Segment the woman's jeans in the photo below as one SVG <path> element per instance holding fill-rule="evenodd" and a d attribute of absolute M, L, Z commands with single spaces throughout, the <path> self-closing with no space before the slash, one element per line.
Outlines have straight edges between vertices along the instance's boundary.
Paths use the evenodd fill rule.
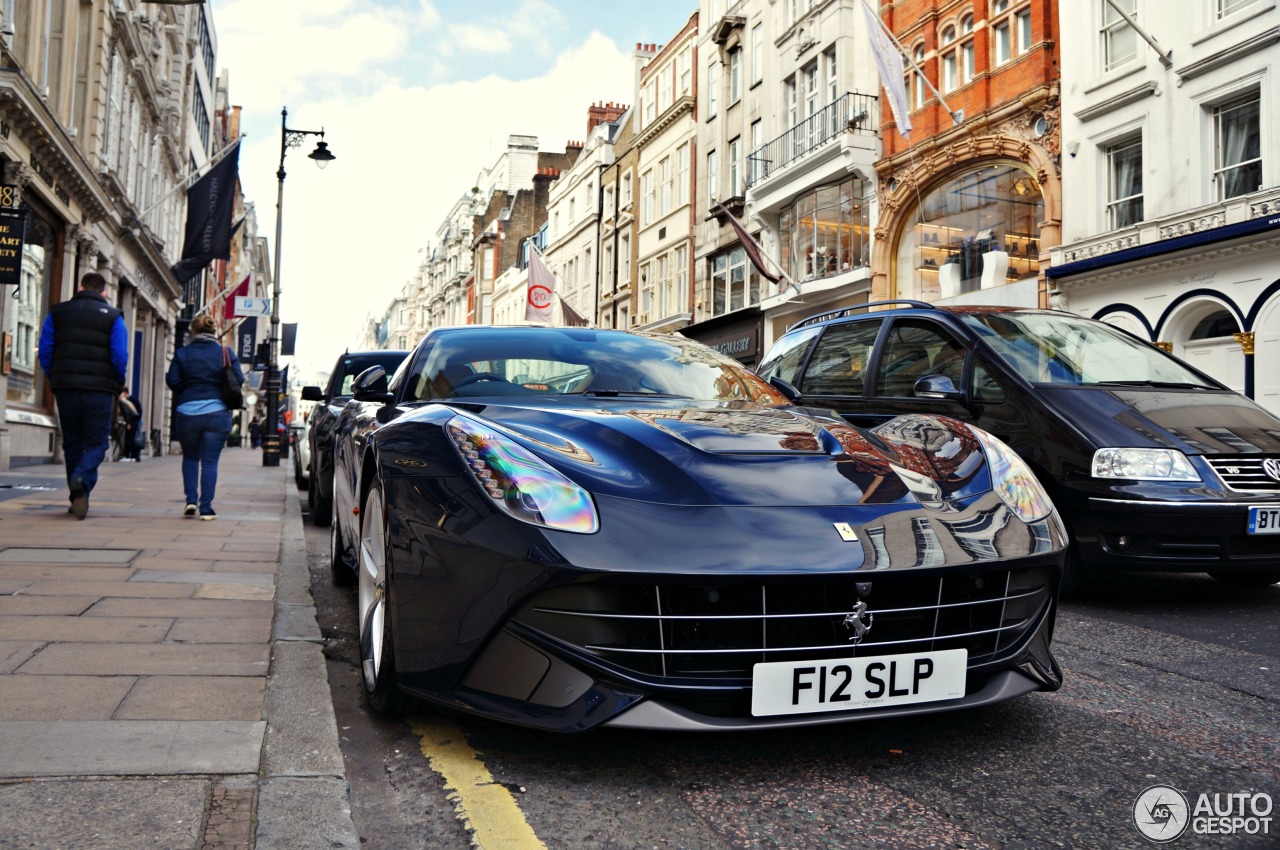
<path fill-rule="evenodd" d="M 201 515 L 206 515 L 213 511 L 212 505 L 216 490 L 219 459 L 222 449 L 226 444 L 232 428 L 232 415 L 228 410 L 194 415 L 178 413 L 176 419 L 178 438 L 183 451 L 182 467 L 183 481 L 186 504 L 196 504 Z"/>

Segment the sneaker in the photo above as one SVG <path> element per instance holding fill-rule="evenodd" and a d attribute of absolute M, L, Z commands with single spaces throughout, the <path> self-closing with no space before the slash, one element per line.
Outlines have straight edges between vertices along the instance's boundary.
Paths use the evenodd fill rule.
<path fill-rule="evenodd" d="M 71 498 L 71 512 L 78 520 L 83 520 L 87 514 L 88 506 L 88 494 L 82 479 L 78 477 L 74 477 L 69 480 L 69 487 Z"/>
<path fill-rule="evenodd" d="M 207 521 L 216 520 L 217 516 L 217 513 L 211 509 L 207 512 L 202 512 L 199 516 L 200 521 Z"/>
<path fill-rule="evenodd" d="M 196 515 L 198 509 L 197 505 L 188 503 L 185 507 L 183 512 L 184 516 L 192 516 Z"/>

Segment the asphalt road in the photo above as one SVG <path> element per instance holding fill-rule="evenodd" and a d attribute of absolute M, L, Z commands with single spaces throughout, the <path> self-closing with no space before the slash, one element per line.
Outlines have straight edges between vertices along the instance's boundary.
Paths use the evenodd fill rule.
<path fill-rule="evenodd" d="M 400 720 L 375 718 L 362 704 L 356 662 L 354 590 L 331 587 L 325 556 L 328 530 L 308 526 L 307 543 L 357 828 L 368 848 L 467 848 L 473 831 L 482 847 L 722 849 L 757 848 L 1135 848 L 1152 846 L 1134 826 L 1134 805 L 1145 788 L 1166 784 L 1184 793 L 1193 812 L 1202 792 L 1225 807 L 1228 793 L 1261 793 L 1280 803 L 1280 586 L 1234 590 L 1201 576 L 1153 576 L 1111 580 L 1062 605 L 1054 647 L 1067 681 L 1057 694 L 1035 694 L 1000 706 L 922 718 L 765 733 L 695 734 L 607 731 L 577 737 L 551 736 L 413 705 Z M 1272 811 L 1269 834 L 1184 834 L 1167 847 L 1230 850 L 1280 846 L 1280 811 Z M 480 781 L 456 781 L 458 746 L 487 774 Z M 475 790 L 505 789 L 506 807 L 495 807 L 472 796 Z"/>

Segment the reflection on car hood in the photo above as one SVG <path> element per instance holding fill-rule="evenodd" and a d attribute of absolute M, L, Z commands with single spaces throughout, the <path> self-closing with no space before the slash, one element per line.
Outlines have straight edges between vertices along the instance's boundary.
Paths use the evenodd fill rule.
<path fill-rule="evenodd" d="M 471 407 L 476 413 L 521 437 L 524 444 L 594 493 L 638 500 L 691 505 L 856 505 L 924 502 L 938 508 L 990 490 L 985 457 L 973 432 L 963 423 L 938 417 L 900 417 L 871 433 L 854 428 L 839 418 L 811 415 L 800 408 L 779 408 L 747 403 L 693 403 L 686 400 L 636 403 L 614 401 L 603 403 L 584 401 L 533 406 L 493 405 Z"/>
<path fill-rule="evenodd" d="M 1097 446 L 1173 448 L 1191 454 L 1235 454 L 1280 452 L 1280 419 L 1247 398 L 1233 392 L 1211 391 L 1179 391 L 1107 387 L 1087 388 L 1040 387 L 1039 391 L 1047 403 L 1094 440 Z"/>

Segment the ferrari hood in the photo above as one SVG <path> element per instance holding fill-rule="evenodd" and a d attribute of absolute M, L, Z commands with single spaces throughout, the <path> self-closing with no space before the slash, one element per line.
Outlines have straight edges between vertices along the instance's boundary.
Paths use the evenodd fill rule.
<path fill-rule="evenodd" d="M 487 405 L 475 413 L 505 431 L 588 490 L 603 495 L 670 504 L 775 506 L 940 503 L 971 498 L 991 488 L 981 445 L 967 425 L 954 420 L 915 416 L 899 417 L 873 433 L 851 427 L 840 417 L 800 408 L 781 408 L 741 403 L 689 403 L 683 400 L 661 402 L 523 406 Z"/>

